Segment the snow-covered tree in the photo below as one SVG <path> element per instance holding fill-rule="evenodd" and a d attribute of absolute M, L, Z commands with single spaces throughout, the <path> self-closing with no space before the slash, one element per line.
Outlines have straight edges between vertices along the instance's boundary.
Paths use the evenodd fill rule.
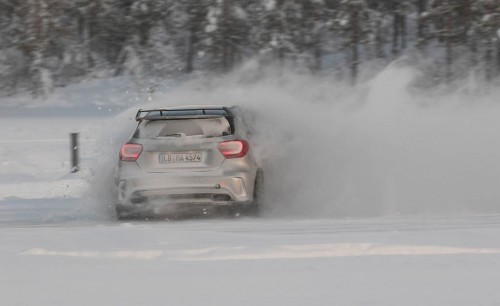
<path fill-rule="evenodd" d="M 182 69 L 185 73 L 192 73 L 196 68 L 197 59 L 205 53 L 204 46 L 204 41 L 206 38 L 206 33 L 205 29 L 208 23 L 207 17 L 209 12 L 209 8 L 212 3 L 211 0 L 188 0 L 174 1 L 166 9 L 166 27 L 170 35 L 174 40 L 174 48 L 184 62 Z"/>
<path fill-rule="evenodd" d="M 453 50 L 455 38 L 459 35 L 454 25 L 457 21 L 457 9 L 459 5 L 456 1 L 448 0 L 435 0 L 430 2 L 430 9 L 425 13 L 423 17 L 425 20 L 432 21 L 433 30 L 428 33 L 431 37 L 436 38 L 445 45 L 445 77 L 448 83 L 452 77 L 452 67 L 454 60 L 454 55 Z"/>
<path fill-rule="evenodd" d="M 207 13 L 203 47 L 209 56 L 209 68 L 224 71 L 228 71 L 244 58 L 249 48 L 248 44 L 250 33 L 250 28 L 248 22 L 247 6 L 252 3 L 244 0 L 210 0 Z"/>
<path fill-rule="evenodd" d="M 228 71 L 246 58 L 258 57 L 262 63 L 277 62 L 312 71 L 350 71 L 350 78 L 356 83 L 361 65 L 374 59 L 379 63 L 388 62 L 415 48 L 445 64 L 434 66 L 433 74 L 445 75 L 448 81 L 471 68 L 485 70 L 486 79 L 493 79 L 500 71 L 500 1 L 494 0 L 216 0 L 0 0 L 0 95 L 13 94 L 21 90 L 31 91 L 35 96 L 48 96 L 53 87 L 61 86 L 87 78 L 96 78 L 127 74 L 132 76 L 140 88 L 148 85 L 149 79 L 171 78 L 194 71 Z"/>
<path fill-rule="evenodd" d="M 31 78 L 32 87 L 31 88 L 33 95 L 37 96 L 41 96 L 45 98 L 50 94 L 53 89 L 53 80 L 52 76 L 57 64 L 53 59 L 53 54 L 51 53 L 52 41 L 53 36 L 59 29 L 55 27 L 51 19 L 50 9 L 55 8 L 57 4 L 48 0 L 28 0 L 26 3 L 26 12 L 24 18 L 26 29 L 25 48 L 26 46 L 29 56 L 29 71 Z"/>
<path fill-rule="evenodd" d="M 399 55 L 402 50 L 406 49 L 408 43 L 407 30 L 407 17 L 410 13 L 412 9 L 412 1 L 404 0 L 390 0 L 385 2 L 386 4 L 385 8 L 392 16 L 392 47 L 391 49 L 394 56 Z"/>
<path fill-rule="evenodd" d="M 326 7 L 326 2 L 322 0 L 264 0 L 256 1 L 249 9 L 250 14 L 249 23 L 251 27 L 251 40 L 254 51 L 262 57 L 281 62 L 292 61 L 296 66 L 303 67 L 316 71 L 321 70 L 323 53 L 328 40 L 326 36 L 326 32 L 332 16 L 331 10 Z"/>
<path fill-rule="evenodd" d="M 368 19 L 369 13 L 368 7 L 366 1 L 362 0 L 342 0 L 339 8 L 338 15 L 336 19 L 337 26 L 341 35 L 343 42 L 347 49 L 349 54 L 349 64 L 351 75 L 351 82 L 356 83 L 358 77 L 358 73 L 360 61 L 359 46 L 366 38 L 371 29 L 369 26 L 370 24 Z"/>
<path fill-rule="evenodd" d="M 483 62 L 487 80 L 493 78 L 493 75 L 500 70 L 500 1 L 490 0 L 479 0 L 474 3 L 473 9 L 476 13 L 476 18 L 474 24 L 475 33 L 476 33 L 483 43 L 484 54 L 484 58 Z M 495 55 L 495 49 L 497 59 L 495 64 L 494 59 Z"/>
<path fill-rule="evenodd" d="M 7 94 L 14 94 L 21 85 L 23 79 L 26 75 L 26 58 L 19 46 L 18 41 L 20 37 L 19 29 L 23 28 L 23 24 L 17 13 L 18 6 L 15 0 L 0 0 L 0 92 L 4 92 Z"/>

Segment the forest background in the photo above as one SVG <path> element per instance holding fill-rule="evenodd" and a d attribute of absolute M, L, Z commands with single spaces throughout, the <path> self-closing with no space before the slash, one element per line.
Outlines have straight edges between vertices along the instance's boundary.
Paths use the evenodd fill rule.
<path fill-rule="evenodd" d="M 193 75 L 216 75 L 226 73 L 252 59 L 261 67 L 273 66 L 290 68 L 297 72 L 328 76 L 334 79 L 356 84 L 367 71 L 378 71 L 397 59 L 415 63 L 426 77 L 423 86 L 447 84 L 472 76 L 490 83 L 500 75 L 500 0 L 236 0 L 0 0 L 0 96 L 10 96 L 29 91 L 34 97 L 47 98 L 55 88 L 92 79 L 102 79 L 125 75 L 130 76 L 138 89 L 151 91 L 165 80 L 178 79 Z"/>

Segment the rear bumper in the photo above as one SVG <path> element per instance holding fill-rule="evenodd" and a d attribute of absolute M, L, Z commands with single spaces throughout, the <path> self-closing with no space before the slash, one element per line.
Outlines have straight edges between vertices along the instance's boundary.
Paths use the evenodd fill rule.
<path fill-rule="evenodd" d="M 164 173 L 143 173 L 130 177 L 117 177 L 118 204 L 123 207 L 136 207 L 136 208 L 148 206 L 184 204 L 207 205 L 219 206 L 224 205 L 245 204 L 253 201 L 253 193 L 255 173 L 248 172 L 222 173 L 216 173 L 210 172 L 195 172 L 186 174 Z"/>

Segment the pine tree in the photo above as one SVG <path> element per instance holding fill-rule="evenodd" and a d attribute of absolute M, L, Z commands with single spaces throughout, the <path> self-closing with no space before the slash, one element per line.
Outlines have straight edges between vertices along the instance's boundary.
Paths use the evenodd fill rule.
<path fill-rule="evenodd" d="M 368 23 L 367 17 L 368 15 L 367 11 L 368 7 L 364 0 L 342 0 L 340 4 L 338 15 L 336 21 L 343 40 L 344 45 L 347 47 L 350 56 L 349 63 L 352 84 L 356 84 L 358 76 L 360 60 L 359 47 L 365 37 Z"/>
<path fill-rule="evenodd" d="M 299 3 L 299 15 L 298 26 L 296 30 L 299 33 L 296 37 L 295 43 L 298 47 L 299 56 L 303 59 L 303 65 L 316 72 L 320 71 L 322 67 L 323 46 L 326 27 L 327 27 L 328 11 L 324 10 L 324 1 L 306 0 Z"/>
<path fill-rule="evenodd" d="M 221 71 L 227 71 L 233 68 L 236 63 L 241 61 L 244 57 L 248 47 L 247 43 L 250 36 L 250 28 L 248 25 L 248 16 L 246 9 L 249 3 L 243 0 L 212 0 L 208 9 L 206 31 L 205 35 L 206 37 L 204 47 L 210 55 L 210 67 L 214 68 Z"/>
<path fill-rule="evenodd" d="M 492 0 L 480 0 L 475 3 L 474 9 L 477 13 L 477 19 L 475 25 L 479 37 L 483 43 L 484 55 L 484 60 L 483 60 L 486 77 L 489 80 L 493 78 L 495 74 L 499 72 L 500 67 L 498 63 L 500 60 L 499 47 L 498 42 L 500 39 L 500 2 Z M 497 63 L 496 64 L 494 58 L 496 48 Z"/>
<path fill-rule="evenodd" d="M 394 57 L 398 56 L 402 50 L 406 49 L 407 45 L 407 16 L 411 10 L 411 5 L 409 1 L 403 0 L 391 0 L 386 2 L 387 8 L 393 17 L 392 24 L 392 46 L 391 50 Z"/>
<path fill-rule="evenodd" d="M 26 74 L 26 58 L 20 47 L 19 40 L 19 31 L 22 27 L 21 21 L 17 13 L 18 5 L 15 0 L 0 0 L 0 92 L 2 91 L 9 95 L 16 93 L 17 90 Z"/>
<path fill-rule="evenodd" d="M 184 43 L 186 47 L 182 50 L 185 50 L 185 67 L 184 69 L 186 73 L 191 73 L 195 68 L 195 61 L 196 55 L 201 48 L 200 44 L 204 37 L 204 29 L 207 23 L 208 5 L 207 0 L 186 0 L 187 2 L 185 7 L 186 17 L 185 22 L 182 26 L 183 32 L 187 34 L 185 36 L 186 38 Z"/>
<path fill-rule="evenodd" d="M 426 44 L 426 29 L 427 29 L 425 21 L 425 17 L 427 10 L 427 8 L 428 0 L 418 0 L 416 1 L 417 13 L 417 43 L 416 41 L 417 47 L 418 47 L 422 50 L 423 48 Z"/>
<path fill-rule="evenodd" d="M 28 0 L 26 3 L 26 9 L 25 22 L 27 26 L 26 46 L 28 47 L 30 62 L 29 67 L 29 71 L 31 78 L 32 87 L 31 89 L 34 96 L 40 96 L 46 99 L 53 89 L 52 71 L 47 66 L 47 57 L 49 56 L 50 38 L 51 29 L 50 24 L 49 4 L 47 0 Z"/>
<path fill-rule="evenodd" d="M 456 15 L 457 3 L 451 0 L 434 0 L 430 5 L 430 10 L 426 13 L 425 18 L 433 21 L 434 31 L 427 34 L 437 38 L 440 42 L 444 43 L 445 49 L 445 78 L 446 82 L 450 82 L 452 78 L 452 67 L 454 60 L 453 45 L 454 47 L 454 40 L 457 35 L 457 33 L 454 26 L 457 20 Z"/>

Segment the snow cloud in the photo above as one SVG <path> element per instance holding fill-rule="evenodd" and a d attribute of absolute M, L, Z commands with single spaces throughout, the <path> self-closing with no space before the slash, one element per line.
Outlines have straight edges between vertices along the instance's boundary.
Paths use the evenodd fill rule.
<path fill-rule="evenodd" d="M 114 142 L 116 146 L 123 140 L 124 131 L 132 132 L 134 124 L 126 120 L 139 107 L 193 104 L 214 104 L 237 105 L 255 114 L 254 127 L 257 133 L 252 145 L 264 163 L 267 188 L 267 213 L 273 216 L 349 217 L 408 214 L 434 214 L 498 212 L 500 171 L 500 139 L 497 134 L 500 129 L 500 106 L 496 103 L 499 89 L 479 90 L 469 85 L 457 86 L 455 90 L 434 93 L 419 88 L 420 73 L 413 68 L 395 64 L 355 88 L 327 77 L 304 75 L 278 69 L 262 69 L 250 62 L 240 70 L 222 78 L 194 80 L 164 92 L 158 90 L 151 104 L 137 106 L 114 120 L 120 127 L 121 139 Z"/>

